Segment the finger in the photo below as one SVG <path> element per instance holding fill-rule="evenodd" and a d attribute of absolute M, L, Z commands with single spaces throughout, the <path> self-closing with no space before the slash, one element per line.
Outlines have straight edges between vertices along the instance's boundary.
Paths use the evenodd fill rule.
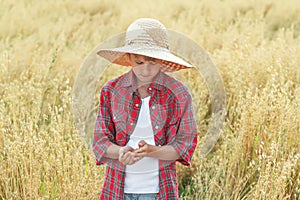
<path fill-rule="evenodd" d="M 121 147 L 119 150 L 119 158 L 123 156 L 124 154 L 124 153 L 128 152 L 127 151 L 126 147 Z"/>
<path fill-rule="evenodd" d="M 148 145 L 147 144 L 143 146 L 136 150 L 135 153 L 143 153 L 147 151 L 147 149 Z"/>
<path fill-rule="evenodd" d="M 132 159 L 136 162 L 140 160 L 143 159 L 143 156 L 136 156 Z"/>
<path fill-rule="evenodd" d="M 135 159 L 131 157 L 128 161 L 127 165 L 132 165 L 136 163 Z"/>
<path fill-rule="evenodd" d="M 124 157 L 124 153 L 122 156 L 120 154 L 119 159 L 119 163 L 120 161 L 123 165 L 124 163 L 124 159 L 125 161 Z"/>
<path fill-rule="evenodd" d="M 120 150 L 119 153 L 119 159 L 123 157 L 124 153 L 124 151 Z"/>
<path fill-rule="evenodd" d="M 123 146 L 125 147 L 121 147 L 119 151 L 119 161 L 122 162 L 124 161 L 124 157 L 123 159 L 124 154 L 130 151 L 131 151 L 135 150 L 131 147 L 129 146 Z"/>
<path fill-rule="evenodd" d="M 130 161 L 129 165 L 135 164 L 137 162 L 143 158 L 144 157 L 138 156 L 134 156 L 136 157 L 133 157 Z"/>
<path fill-rule="evenodd" d="M 144 140 L 141 140 L 138 144 L 139 148 L 143 147 L 146 143 L 147 144 Z"/>
<path fill-rule="evenodd" d="M 128 151 L 133 151 L 134 149 L 133 148 L 128 146 L 125 146 L 120 149 L 125 153 L 130 152 Z"/>
<path fill-rule="evenodd" d="M 121 152 L 123 153 L 119 155 L 119 161 L 123 164 L 125 164 L 125 162 L 127 158 L 126 153 L 128 152 L 124 153 L 126 152 Z"/>
<path fill-rule="evenodd" d="M 139 149 L 138 147 L 137 149 L 135 149 L 131 152 L 136 153 Z"/>
<path fill-rule="evenodd" d="M 123 164 L 127 165 L 127 164 L 131 163 L 132 158 L 133 160 L 132 153 L 133 152 L 128 151 L 130 152 L 126 152 L 123 157 Z"/>
<path fill-rule="evenodd" d="M 134 148 L 133 148 L 129 146 L 126 146 L 124 147 L 126 152 L 130 151 L 134 151 Z"/>
<path fill-rule="evenodd" d="M 127 165 L 131 165 L 135 164 L 135 160 L 133 159 L 129 160 L 129 161 Z"/>
<path fill-rule="evenodd" d="M 139 154 L 137 154 L 133 152 L 131 152 L 130 159 L 128 160 L 128 164 L 131 165 L 142 159 L 144 157 L 137 155 Z"/>
<path fill-rule="evenodd" d="M 145 150 L 143 149 L 139 149 L 136 151 L 134 152 L 139 155 L 140 154 L 145 152 Z"/>
<path fill-rule="evenodd" d="M 125 152 L 127 153 L 124 153 L 122 157 L 124 159 L 122 160 L 127 160 L 129 158 L 130 152 Z"/>
<path fill-rule="evenodd" d="M 145 152 L 140 152 L 142 153 L 137 153 L 137 157 L 146 157 L 147 155 L 147 153 Z"/>

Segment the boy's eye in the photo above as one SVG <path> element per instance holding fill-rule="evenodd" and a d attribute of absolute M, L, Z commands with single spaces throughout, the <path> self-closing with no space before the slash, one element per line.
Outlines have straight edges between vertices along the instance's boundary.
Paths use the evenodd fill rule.
<path fill-rule="evenodd" d="M 144 64 L 144 62 L 142 61 L 135 61 L 135 63 L 139 65 Z M 158 63 L 155 61 L 151 61 L 150 64 L 152 65 L 156 65 Z"/>

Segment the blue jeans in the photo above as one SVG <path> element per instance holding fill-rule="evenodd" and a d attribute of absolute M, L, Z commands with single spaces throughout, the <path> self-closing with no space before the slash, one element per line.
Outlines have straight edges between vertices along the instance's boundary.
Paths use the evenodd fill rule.
<path fill-rule="evenodd" d="M 158 199 L 158 195 L 156 193 L 140 194 L 129 193 L 125 193 L 125 200 L 156 200 Z"/>

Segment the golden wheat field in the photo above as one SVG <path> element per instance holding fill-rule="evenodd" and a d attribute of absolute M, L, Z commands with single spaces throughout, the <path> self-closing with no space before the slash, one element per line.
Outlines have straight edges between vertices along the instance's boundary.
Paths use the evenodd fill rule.
<path fill-rule="evenodd" d="M 300 2 L 296 0 L 244 0 L 201 0 L 173 1 L 103 0 L 99 1 L 85 0 L 74 1 L 68 0 L 41 1 L 37 0 L 0 0 L 0 199 L 97 199 L 103 182 L 104 167 L 96 166 L 93 153 L 87 149 L 77 134 L 72 113 L 72 89 L 81 65 L 85 58 L 96 46 L 109 37 L 125 31 L 128 25 L 137 18 L 148 17 L 158 19 L 169 29 L 180 32 L 191 38 L 206 50 L 216 65 L 224 82 L 227 102 L 227 112 L 222 133 L 213 150 L 204 158 L 199 157 L 200 142 L 189 169 L 178 165 L 180 199 L 235 200 L 241 199 L 254 200 L 300 199 L 300 28 Z M 192 70 L 180 73 L 191 90 L 194 102 L 200 140 L 206 133 L 210 119 L 208 95 L 205 84 L 199 75 Z M 99 88 L 106 81 L 128 70 L 118 66 L 107 69 L 99 82 Z"/>

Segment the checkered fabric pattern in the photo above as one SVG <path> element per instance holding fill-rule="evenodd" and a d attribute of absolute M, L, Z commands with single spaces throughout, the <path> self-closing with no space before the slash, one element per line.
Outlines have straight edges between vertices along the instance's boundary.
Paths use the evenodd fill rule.
<path fill-rule="evenodd" d="M 106 171 L 105 180 L 101 192 L 100 199 L 124 199 L 125 167 L 118 160 L 110 159 L 104 157 L 106 151 L 109 146 L 114 143 L 120 146 L 125 146 L 136 125 L 142 101 L 137 91 L 133 70 L 117 78 L 106 83 L 101 90 L 99 108 L 94 131 L 93 150 L 98 164 L 106 164 Z M 155 143 L 157 146 L 170 145 L 179 153 L 180 159 L 176 160 L 189 167 L 191 158 L 194 152 L 197 142 L 197 134 L 196 123 L 194 119 L 191 96 L 187 88 L 180 82 L 160 71 L 148 88 L 148 92 L 151 97 L 149 102 L 150 114 Z M 159 160 L 159 190 L 158 199 L 164 200 L 169 199 L 178 199 L 178 190 L 175 161 L 167 161 Z"/>

